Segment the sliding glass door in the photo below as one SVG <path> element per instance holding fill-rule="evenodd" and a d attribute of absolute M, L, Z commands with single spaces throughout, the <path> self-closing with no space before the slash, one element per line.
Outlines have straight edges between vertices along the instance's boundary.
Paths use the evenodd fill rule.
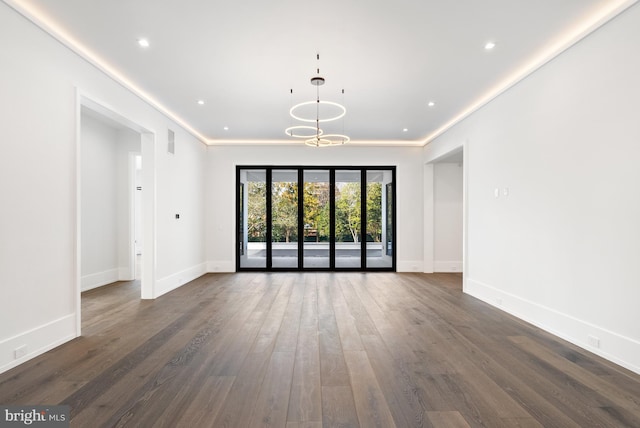
<path fill-rule="evenodd" d="M 334 205 L 335 205 L 335 233 L 334 237 L 335 245 L 335 268 L 362 268 L 362 262 L 362 197 L 362 182 L 361 178 L 362 170 L 336 170 Z"/>
<path fill-rule="evenodd" d="M 366 186 L 367 199 L 366 204 L 366 236 L 367 266 L 383 268 L 393 266 L 393 189 L 393 178 L 391 172 L 387 170 L 368 170 L 366 174 L 367 181 Z"/>
<path fill-rule="evenodd" d="M 274 268 L 298 268 L 298 170 L 272 170 L 271 179 L 271 265 Z"/>
<path fill-rule="evenodd" d="M 331 205 L 330 200 L 330 174 L 329 170 L 304 170 L 303 217 L 304 241 L 303 246 L 304 268 L 330 268 L 330 247 L 329 242 L 331 234 L 329 221 Z"/>
<path fill-rule="evenodd" d="M 266 268 L 267 254 L 266 255 L 267 220 L 266 203 L 267 199 L 266 184 L 266 170 L 262 169 L 242 170 L 238 179 L 238 209 L 240 213 L 237 226 L 239 247 L 238 258 L 240 268 Z"/>
<path fill-rule="evenodd" d="M 237 191 L 237 250 L 236 254 L 237 270 L 395 270 L 395 210 L 394 167 L 252 167 L 237 167 L 236 175 Z"/>

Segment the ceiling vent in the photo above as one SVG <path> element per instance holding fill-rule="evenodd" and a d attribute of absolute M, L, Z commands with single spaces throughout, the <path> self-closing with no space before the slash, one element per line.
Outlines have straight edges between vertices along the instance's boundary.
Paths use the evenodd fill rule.
<path fill-rule="evenodd" d="M 175 154 L 175 134 L 173 130 L 169 129 L 168 130 L 168 144 L 167 149 L 169 154 Z"/>

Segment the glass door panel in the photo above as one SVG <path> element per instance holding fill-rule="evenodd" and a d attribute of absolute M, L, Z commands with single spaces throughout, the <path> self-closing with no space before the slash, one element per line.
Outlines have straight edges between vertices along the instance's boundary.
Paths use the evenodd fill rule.
<path fill-rule="evenodd" d="M 298 170 L 272 170 L 271 196 L 272 250 L 272 268 L 298 268 Z"/>
<path fill-rule="evenodd" d="M 391 170 L 368 170 L 366 174 L 367 178 L 366 189 L 366 237 L 367 243 L 366 266 L 369 268 L 389 268 L 393 266 L 393 229 L 392 225 L 393 205 L 392 182 L 393 178 Z"/>
<path fill-rule="evenodd" d="M 330 177 L 329 170 L 303 170 L 303 230 L 304 234 L 303 241 L 303 268 L 330 268 L 330 245 Z"/>
<path fill-rule="evenodd" d="M 335 268 L 361 268 L 361 226 L 362 222 L 361 209 L 361 170 L 336 170 L 335 175 L 335 255 Z"/>
<path fill-rule="evenodd" d="M 267 242 L 266 201 L 266 170 L 243 169 L 239 171 L 239 181 L 238 196 L 239 208 L 238 229 L 240 268 L 266 268 L 266 246 Z"/>

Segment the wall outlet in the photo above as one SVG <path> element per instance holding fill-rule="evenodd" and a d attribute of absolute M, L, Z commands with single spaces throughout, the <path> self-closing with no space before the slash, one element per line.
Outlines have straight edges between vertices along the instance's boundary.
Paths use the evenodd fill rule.
<path fill-rule="evenodd" d="M 14 359 L 18 359 L 21 358 L 27 354 L 28 349 L 27 345 L 22 345 L 14 350 Z"/>
<path fill-rule="evenodd" d="M 590 335 L 588 337 L 588 345 L 594 348 L 600 348 L 600 339 L 597 337 Z"/>

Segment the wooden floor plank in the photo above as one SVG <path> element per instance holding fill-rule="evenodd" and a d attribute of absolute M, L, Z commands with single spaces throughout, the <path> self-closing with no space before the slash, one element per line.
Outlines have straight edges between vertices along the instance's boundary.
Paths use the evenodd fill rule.
<path fill-rule="evenodd" d="M 321 381 L 321 375 L 318 336 L 317 330 L 307 327 L 300 330 L 299 346 L 296 354 L 287 419 L 290 422 L 318 422 L 322 420 Z"/>
<path fill-rule="evenodd" d="M 208 274 L 155 300 L 140 300 L 139 282 L 117 283 L 82 294 L 84 335 L 0 375 L 0 402 L 4 404 L 70 404 L 73 426 L 243 427 L 264 426 L 316 428 L 321 426 L 490 427 L 633 427 L 640 426 L 640 376 L 462 293 L 460 274 L 378 273 L 254 273 Z"/>
<path fill-rule="evenodd" d="M 470 428 L 470 426 L 459 412 L 455 411 L 449 411 L 447 412 L 428 412 L 427 415 L 429 419 L 435 428 Z"/>
<path fill-rule="evenodd" d="M 368 427 L 391 428 L 396 426 L 383 394 L 368 359 L 367 353 L 363 351 L 345 351 L 345 358 L 349 372 L 354 399 L 359 422 L 361 426 Z"/>
<path fill-rule="evenodd" d="M 357 351 L 364 350 L 360 339 L 360 335 L 355 322 L 356 317 L 352 315 L 347 304 L 340 287 L 333 287 L 331 290 L 331 295 L 333 308 L 341 344 L 343 351 Z"/>
<path fill-rule="evenodd" d="M 296 423 L 301 425 L 322 422 L 321 377 L 319 346 L 317 295 L 316 282 L 307 280 L 304 284 L 304 294 L 301 313 L 295 362 L 287 420 L 288 427 Z"/>
<path fill-rule="evenodd" d="M 249 426 L 255 427 L 259 426 L 270 427 L 282 427 L 286 425 L 287 416 L 295 356 L 293 352 L 273 352 L 263 380 L 253 413 L 252 419 Z"/>
<path fill-rule="evenodd" d="M 236 377 L 231 389 L 227 395 L 223 404 L 214 420 L 213 427 L 240 427 L 249 425 L 266 371 L 270 358 L 270 353 L 250 353 L 245 359 L 241 369 Z"/>
<path fill-rule="evenodd" d="M 300 281 L 298 277 L 292 277 L 292 288 L 287 307 L 282 320 L 282 324 L 278 331 L 277 338 L 275 343 L 274 352 L 290 352 L 295 353 L 297 345 L 300 322 L 304 293 L 304 281 Z"/>
<path fill-rule="evenodd" d="M 387 402 L 396 425 L 400 426 L 421 427 L 430 427 L 431 425 L 425 415 L 429 405 L 425 400 L 425 394 L 418 385 L 416 375 L 408 371 L 406 366 L 395 360 L 380 337 L 373 335 L 368 335 L 362 337 L 367 356 Z"/>
<path fill-rule="evenodd" d="M 348 386 L 322 386 L 322 417 L 323 427 L 355 428 L 360 426 L 358 419 L 354 400 L 351 388 Z"/>
<path fill-rule="evenodd" d="M 236 377 L 220 376 L 209 376 L 204 381 L 194 398 L 184 412 L 184 416 L 179 423 L 184 426 L 199 427 L 205 428 L 206 427 L 215 428 L 214 421 L 227 397 Z"/>

